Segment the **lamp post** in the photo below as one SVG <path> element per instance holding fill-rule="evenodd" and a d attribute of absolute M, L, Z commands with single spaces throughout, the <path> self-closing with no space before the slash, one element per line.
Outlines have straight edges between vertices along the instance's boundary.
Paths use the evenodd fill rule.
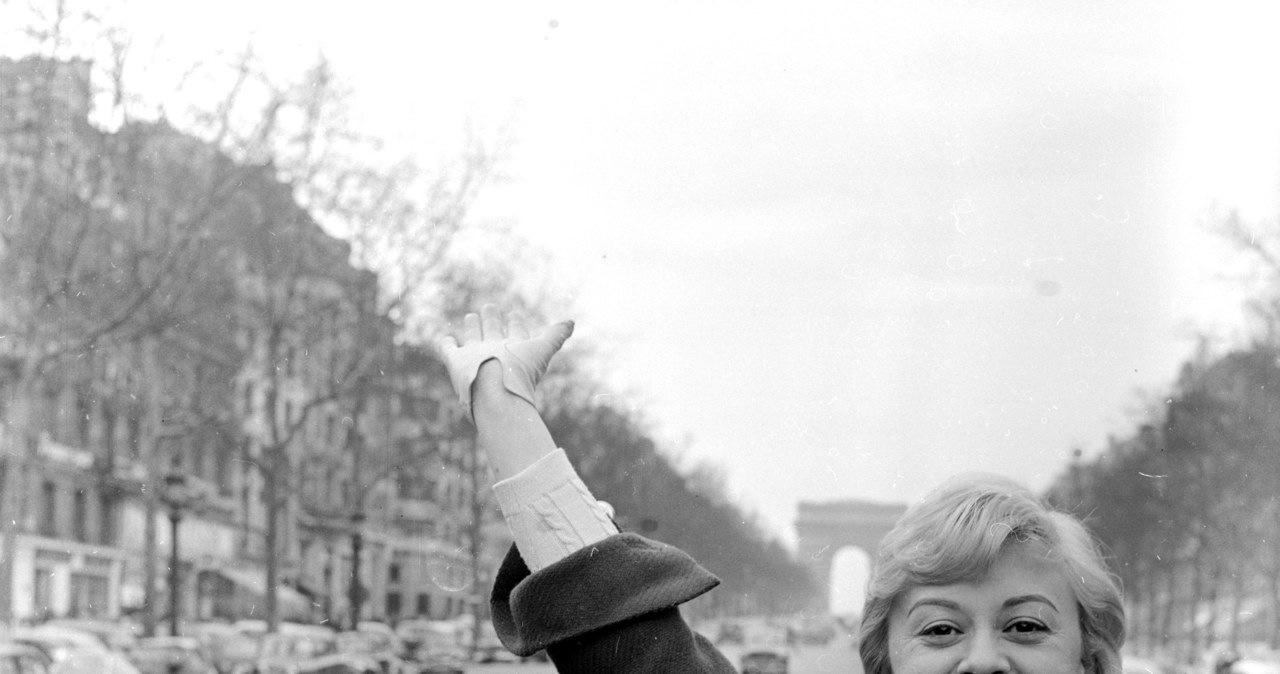
<path fill-rule="evenodd" d="M 171 636 L 178 636 L 178 630 L 180 611 L 180 563 L 179 532 L 184 510 L 192 505 L 196 496 L 185 474 L 171 472 L 164 475 L 164 489 L 160 497 L 168 509 L 168 517 L 171 527 L 171 541 L 169 579 L 170 618 L 169 629 Z"/>
<path fill-rule="evenodd" d="M 356 629 L 359 623 L 364 592 L 360 579 L 361 573 L 361 561 L 363 542 L 363 525 L 366 518 L 363 511 L 357 510 L 351 514 L 352 535 L 351 544 L 352 555 L 351 576 L 349 587 L 349 597 L 351 629 Z"/>

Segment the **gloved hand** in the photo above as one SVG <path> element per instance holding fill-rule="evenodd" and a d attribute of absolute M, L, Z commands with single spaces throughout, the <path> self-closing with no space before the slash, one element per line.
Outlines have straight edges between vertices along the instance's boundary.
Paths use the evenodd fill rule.
<path fill-rule="evenodd" d="M 466 314 L 460 342 L 451 335 L 446 335 L 437 341 L 438 350 L 449 372 L 454 389 L 461 403 L 474 423 L 472 412 L 472 386 L 483 363 L 491 359 L 497 359 L 501 365 L 503 385 L 507 390 L 533 404 L 536 385 L 545 373 L 552 358 L 572 333 L 574 325 L 570 320 L 549 325 L 536 335 L 531 334 L 519 312 L 510 312 L 504 332 L 500 314 L 494 306 L 485 304 L 479 317 L 474 313 Z"/>

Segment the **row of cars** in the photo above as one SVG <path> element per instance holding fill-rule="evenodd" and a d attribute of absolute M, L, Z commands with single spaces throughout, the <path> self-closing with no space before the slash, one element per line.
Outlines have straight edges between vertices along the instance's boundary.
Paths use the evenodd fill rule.
<path fill-rule="evenodd" d="M 1190 662 L 1170 655 L 1122 653 L 1123 674 L 1280 674 L 1280 651 L 1256 644 L 1237 649 L 1231 648 L 1211 648 Z"/>
<path fill-rule="evenodd" d="M 425 620 L 422 625 L 407 625 L 403 634 L 379 623 L 362 624 L 358 630 L 339 631 L 323 626 L 286 623 L 269 633 L 263 621 L 242 621 L 235 623 L 198 623 L 185 626 L 182 636 L 136 637 L 137 630 L 125 623 L 94 621 L 57 620 L 37 625 L 0 630 L 0 672 L 22 672 L 26 674 L 463 674 L 466 665 L 455 632 Z"/>

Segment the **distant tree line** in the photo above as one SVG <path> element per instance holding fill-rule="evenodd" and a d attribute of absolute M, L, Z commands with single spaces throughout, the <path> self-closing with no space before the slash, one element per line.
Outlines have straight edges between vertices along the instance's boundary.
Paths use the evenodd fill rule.
<path fill-rule="evenodd" d="M 1109 439 L 1097 459 L 1075 461 L 1051 486 L 1050 499 L 1082 516 L 1109 549 L 1125 587 L 1132 641 L 1140 647 L 1189 658 L 1205 652 L 1239 652 L 1248 642 L 1280 647 L 1280 330 L 1280 256 L 1280 238 L 1275 227 L 1250 229 L 1233 216 L 1225 218 L 1221 229 L 1249 261 L 1254 280 L 1263 281 L 1251 307 L 1259 325 L 1249 343 L 1214 354 L 1203 340 L 1200 349 L 1181 368 L 1176 381 L 1135 423 L 1131 431 Z"/>
<path fill-rule="evenodd" d="M 596 497 L 609 502 L 617 510 L 616 521 L 622 528 L 681 548 L 722 579 L 723 585 L 686 608 L 692 616 L 794 613 L 810 605 L 819 587 L 806 568 L 796 561 L 790 552 L 726 494 L 721 472 L 705 465 L 682 469 L 676 464 L 670 449 L 656 441 L 643 416 L 623 406 L 617 398 L 606 393 L 592 396 L 575 396 L 549 409 L 548 426 L 560 446 L 564 447 Z"/>

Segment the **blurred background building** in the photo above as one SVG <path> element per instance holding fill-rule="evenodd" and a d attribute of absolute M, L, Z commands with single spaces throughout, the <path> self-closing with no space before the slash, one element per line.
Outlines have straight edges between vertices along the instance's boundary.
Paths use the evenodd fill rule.
<path fill-rule="evenodd" d="M 112 618 L 137 612 L 154 626 L 164 612 L 172 579 L 182 615 L 205 619 L 263 617 L 271 586 L 276 587 L 276 619 L 322 620 L 443 618 L 469 611 L 476 594 L 473 530 L 486 515 L 477 490 L 480 473 L 442 367 L 429 352 L 395 342 L 395 327 L 378 308 L 378 279 L 351 266 L 349 245 L 324 233 L 267 166 L 234 161 L 206 143 L 159 122 L 126 123 L 107 131 L 89 123 L 92 99 L 87 61 L 0 60 L 0 215 L 23 223 L 0 242 L 31 268 L 10 270 L 0 306 L 24 329 L 0 336 L 0 447 L 3 453 L 4 564 L 0 611 L 20 621 L 55 616 Z M 171 552 L 180 559 L 176 578 L 166 566 Z M 56 267 L 77 272 L 50 283 Z"/>

